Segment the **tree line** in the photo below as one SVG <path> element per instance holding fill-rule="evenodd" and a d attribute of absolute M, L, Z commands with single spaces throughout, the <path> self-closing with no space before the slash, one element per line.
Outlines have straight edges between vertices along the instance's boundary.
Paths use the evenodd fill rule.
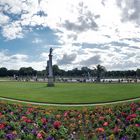
<path fill-rule="evenodd" d="M 91 69 L 87 67 L 82 67 L 81 69 L 75 68 L 71 70 L 66 70 L 68 71 L 59 68 L 58 65 L 53 65 L 53 70 L 54 76 L 59 77 L 85 77 L 87 78 L 92 77 L 96 77 L 99 81 L 101 77 L 106 78 L 140 78 L 140 69 L 134 70 L 114 71 L 107 71 L 105 67 L 100 65 L 97 65 L 95 68 Z M 35 70 L 31 67 L 22 67 L 18 70 L 8 70 L 7 68 L 3 67 L 1 67 L 0 70 L 0 77 L 4 77 L 9 76 L 9 77 L 16 76 L 31 76 L 46 77 L 48 75 L 47 68 L 46 69 L 46 70 L 39 71 Z"/>

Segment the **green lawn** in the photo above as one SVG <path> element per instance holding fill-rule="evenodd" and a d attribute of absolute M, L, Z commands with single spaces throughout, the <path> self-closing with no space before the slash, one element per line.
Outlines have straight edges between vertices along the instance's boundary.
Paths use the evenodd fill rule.
<path fill-rule="evenodd" d="M 41 102 L 48 102 L 67 103 L 78 103 L 97 102 L 102 102 L 113 101 L 132 98 L 139 97 L 140 97 L 140 84 L 103 84 L 83 83 L 60 83 L 55 84 L 55 87 L 49 87 L 45 86 L 48 84 L 44 83 L 43 83 L 23 82 L 0 82 L 0 96 L 14 98 L 18 99 L 34 101 Z"/>

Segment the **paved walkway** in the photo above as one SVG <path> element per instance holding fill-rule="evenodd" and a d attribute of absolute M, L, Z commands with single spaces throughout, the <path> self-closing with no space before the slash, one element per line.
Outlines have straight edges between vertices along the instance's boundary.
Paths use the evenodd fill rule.
<path fill-rule="evenodd" d="M 5 100 L 9 101 L 22 103 L 36 105 L 50 106 L 54 106 L 61 107 L 59 106 L 64 107 L 82 107 L 89 106 L 87 107 L 93 106 L 108 105 L 116 104 L 129 102 L 132 101 L 136 101 L 140 100 L 140 98 L 130 99 L 121 101 L 117 101 L 105 103 L 96 103 L 82 104 L 63 104 L 59 103 L 61 104 L 57 103 L 56 104 L 54 103 L 43 103 L 39 102 L 41 103 L 37 102 L 23 101 L 21 100 L 13 99 L 2 97 L 0 97 L 0 100 Z"/>

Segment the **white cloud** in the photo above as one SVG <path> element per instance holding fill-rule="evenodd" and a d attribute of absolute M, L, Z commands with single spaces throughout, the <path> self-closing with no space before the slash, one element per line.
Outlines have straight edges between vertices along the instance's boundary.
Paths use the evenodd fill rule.
<path fill-rule="evenodd" d="M 51 29 L 58 38 L 58 42 L 62 44 L 54 50 L 54 63 L 63 64 L 59 61 L 69 58 L 70 61 L 72 58 L 72 65 L 67 66 L 67 68 L 79 67 L 83 65 L 92 66 L 92 60 L 94 59 L 104 65 L 111 69 L 116 68 L 122 68 L 123 64 L 127 67 L 128 64 L 130 64 L 130 68 L 135 68 L 134 64 L 140 65 L 138 61 L 136 64 L 136 60 L 139 60 L 139 55 L 140 37 L 140 20 L 139 1 L 137 0 L 132 1 L 126 0 L 119 1 L 117 0 L 86 0 L 88 1 L 80 0 L 39 0 L 19 0 L 13 0 L 15 1 L 7 0 L 1 0 L 0 3 L 0 11 L 0 26 L 2 29 L 2 35 L 7 39 L 11 40 L 17 38 L 23 38 L 26 31 L 33 27 L 44 28 L 49 27 L 47 28 Z M 92 44 L 102 44 L 103 47 L 94 45 L 90 48 L 83 48 L 83 43 Z M 36 44 L 42 43 L 42 39 L 36 38 L 31 42 Z M 41 55 L 43 62 L 47 55 L 44 51 Z M 37 62 L 41 69 L 43 63 Z M 13 20 L 10 14 L 16 17 L 18 18 Z M 22 64 L 28 65 L 27 60 Z M 116 45 L 112 42 L 118 42 L 118 45 Z M 76 54 L 76 56 L 71 57 L 72 54 Z M 72 45 L 77 43 L 81 45 Z M 76 57 L 73 61 L 73 57 Z M 30 63 L 33 65 L 36 63 Z M 80 63 L 83 61 L 85 63 Z"/>
<path fill-rule="evenodd" d="M 62 58 L 57 60 L 57 64 L 59 65 L 63 65 L 72 64 L 73 62 L 76 58 L 76 53 L 72 53 L 74 54 L 63 54 L 63 57 Z"/>
<path fill-rule="evenodd" d="M 140 11 L 139 13 L 140 5 L 140 1 L 138 0 L 132 0 L 134 1 L 127 0 L 123 0 L 121 1 L 117 1 L 117 3 L 120 8 L 122 12 L 122 21 L 132 21 L 139 25 L 140 25 Z"/>
<path fill-rule="evenodd" d="M 9 40 L 11 40 L 17 38 L 23 38 L 24 35 L 22 29 L 23 31 L 22 27 L 21 27 L 19 22 L 12 22 L 14 23 L 4 26 L 2 31 L 2 35 L 8 39 Z"/>
<path fill-rule="evenodd" d="M 122 11 L 117 5 L 116 0 L 109 1 L 109 0 L 104 1 L 100 0 L 95 0 L 94 2 L 90 0 L 86 1 L 76 0 L 78 1 L 70 0 L 62 0 L 58 1 L 54 0 L 43 0 L 39 2 L 36 0 L 19 1 L 17 0 L 13 1 L 7 0 L 6 1 L 2 0 L 0 3 L 6 6 L 2 9 L 8 9 L 8 13 L 15 14 L 21 14 L 21 17 L 17 21 L 22 29 L 22 35 L 23 33 L 23 26 L 34 26 L 38 25 L 41 27 L 45 27 L 47 26 L 53 30 L 57 30 L 61 31 L 57 35 L 61 37 L 59 41 L 64 43 L 71 42 L 69 43 L 75 42 L 106 42 L 110 40 L 104 35 L 110 36 L 112 40 L 116 40 L 123 37 L 127 35 L 130 37 L 138 35 L 140 29 L 136 28 L 133 23 L 125 23 L 121 21 L 122 17 L 121 15 Z M 16 30 L 15 35 L 11 39 L 20 37 Z M 9 26 L 17 30 L 17 28 L 10 23 L 5 27 Z M 130 3 L 125 2 L 127 0 L 124 0 L 126 6 L 130 7 Z M 6 36 L 7 33 L 4 29 L 4 36 L 8 38 L 9 35 Z M 5 7 L 8 7 L 4 4 L 8 4 L 9 9 Z M 136 35 L 134 30 L 138 30 Z M 133 7 L 137 6 L 132 3 Z M 38 14 L 43 12 L 43 15 Z M 73 38 L 69 37 L 73 35 Z"/>
<path fill-rule="evenodd" d="M 19 54 L 9 55 L 8 51 L 1 51 L 0 54 L 0 59 L 1 57 L 0 61 L 0 65 L 1 63 L 0 67 L 6 67 L 8 69 L 15 69 L 17 70 L 22 67 L 32 67 L 37 70 L 40 70 L 45 69 L 46 65 L 46 61 L 45 60 L 36 62 L 36 61 L 29 62 L 29 56 L 28 56 L 24 54 Z"/>
<path fill-rule="evenodd" d="M 21 12 L 22 9 L 21 9 L 22 3 L 24 1 L 14 0 L 14 1 L 11 1 L 11 0 L 2 0 L 0 2 L 1 5 L 4 5 L 5 7 L 3 9 L 5 11 L 7 10 L 7 12 L 9 12 L 9 13 L 18 14 Z M 6 6 L 5 5 L 6 5 Z"/>
<path fill-rule="evenodd" d="M 0 13 L 0 25 L 3 25 L 9 22 L 9 17 L 5 15 L 2 13 Z"/>

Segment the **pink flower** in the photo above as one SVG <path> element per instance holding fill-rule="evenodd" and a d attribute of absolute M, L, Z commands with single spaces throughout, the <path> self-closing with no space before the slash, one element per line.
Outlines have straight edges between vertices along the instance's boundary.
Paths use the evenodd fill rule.
<path fill-rule="evenodd" d="M 24 120 L 28 117 L 24 116 L 21 116 L 23 117 L 20 119 Z"/>
<path fill-rule="evenodd" d="M 15 112 L 10 112 L 11 115 L 15 114 L 13 113 Z"/>
<path fill-rule="evenodd" d="M 113 129 L 114 133 L 117 133 L 121 131 L 121 128 L 120 130 L 117 126 Z"/>
<path fill-rule="evenodd" d="M 136 118 L 137 116 L 137 114 L 132 114 L 130 115 L 132 118 Z"/>
<path fill-rule="evenodd" d="M 136 110 L 140 111 L 140 107 Z"/>
<path fill-rule="evenodd" d="M 140 124 L 135 124 L 136 127 L 139 127 L 140 125 Z"/>
<path fill-rule="evenodd" d="M 37 135 L 38 140 L 39 139 L 43 139 L 42 133 L 39 132 Z"/>
<path fill-rule="evenodd" d="M 106 118 L 102 116 L 101 117 L 100 115 L 99 120 L 104 120 Z"/>
<path fill-rule="evenodd" d="M 31 114 L 28 110 L 26 113 L 27 115 L 30 114 Z"/>
<path fill-rule="evenodd" d="M 108 126 L 108 122 L 104 122 L 103 125 L 104 126 Z"/>
<path fill-rule="evenodd" d="M 2 116 L 2 113 L 0 111 L 0 116 Z"/>
<path fill-rule="evenodd" d="M 64 112 L 64 117 L 67 117 L 68 116 L 68 112 Z"/>

